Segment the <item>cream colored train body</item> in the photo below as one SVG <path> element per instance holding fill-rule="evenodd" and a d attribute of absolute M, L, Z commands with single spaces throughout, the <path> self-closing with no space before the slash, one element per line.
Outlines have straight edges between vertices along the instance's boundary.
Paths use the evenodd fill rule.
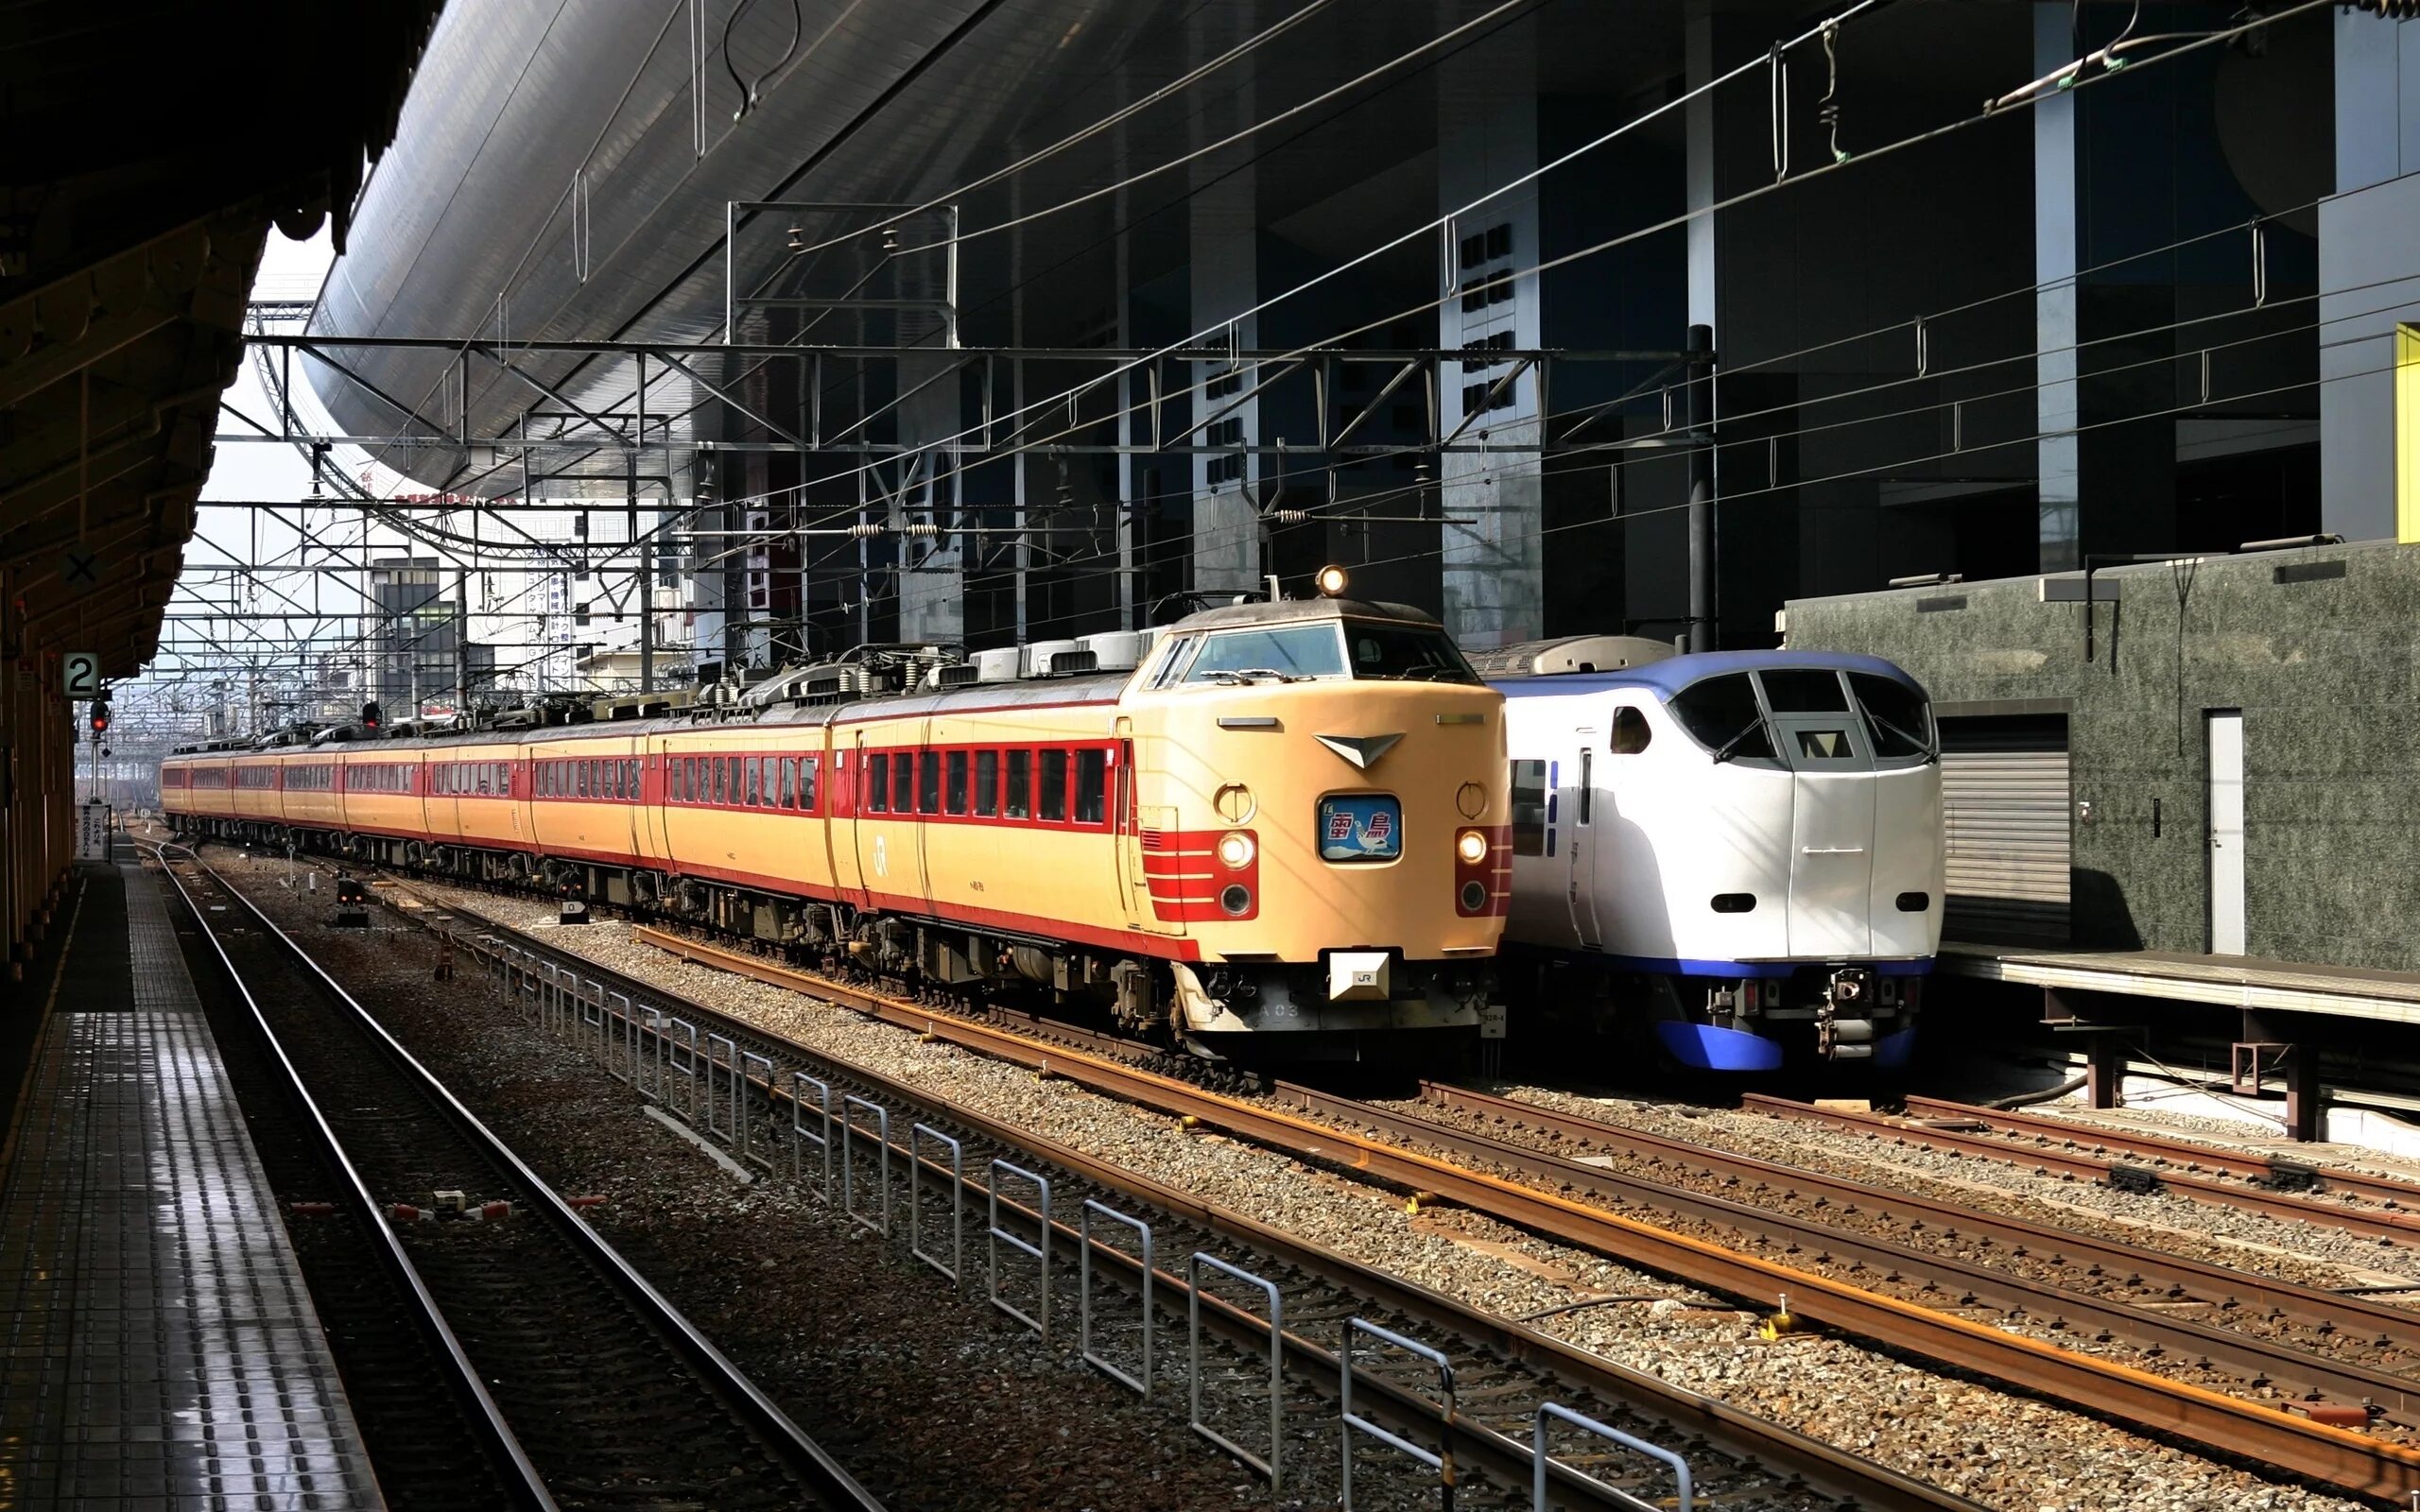
<path fill-rule="evenodd" d="M 332 740 L 268 752 L 182 751 L 163 764 L 164 806 L 181 832 L 253 839 L 490 882 L 519 882 L 661 914 L 968 993 L 1031 991 L 1171 1035 L 1200 1052 L 1328 1058 L 1418 1056 L 1445 1040 L 1502 1032 L 1492 965 L 1509 902 L 1511 863 L 1503 698 L 1478 679 L 1433 621 L 1397 607 L 1319 599 L 1213 609 L 1167 629 L 1131 675 L 1030 678 L 756 711 L 748 718 L 624 721 L 417 738 Z M 253 767 L 299 782 L 222 785 Z"/>

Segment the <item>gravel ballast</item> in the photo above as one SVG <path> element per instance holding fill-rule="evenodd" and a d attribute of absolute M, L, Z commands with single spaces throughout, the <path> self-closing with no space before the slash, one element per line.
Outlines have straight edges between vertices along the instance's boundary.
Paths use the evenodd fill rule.
<path fill-rule="evenodd" d="M 632 941 L 618 922 L 558 930 L 550 903 L 429 887 L 426 892 L 840 1059 L 854 1061 L 1263 1220 L 1483 1309 L 1516 1317 L 1609 1296 L 1642 1298 L 1544 1317 L 1536 1325 L 1621 1364 L 1723 1400 L 1997 1507 L 2014 1509 L 2241 1507 L 2312 1509 L 2358 1504 L 2298 1486 L 2283 1486 L 2050 1404 L 2017 1397 L 1817 1333 L 1759 1340 L 1754 1315 L 1595 1255 L 1552 1245 L 1466 1211 L 1407 1212 L 1398 1196 L 1215 1135 L 1183 1135 L 1164 1117 L 1026 1073 L 785 989 L 688 963 Z"/>

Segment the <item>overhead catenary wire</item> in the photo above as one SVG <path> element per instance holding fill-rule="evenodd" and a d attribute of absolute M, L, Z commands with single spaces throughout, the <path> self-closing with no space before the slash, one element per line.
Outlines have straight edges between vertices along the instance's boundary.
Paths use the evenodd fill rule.
<path fill-rule="evenodd" d="M 1259 315 L 1348 269 L 1428 232 L 1680 106 L 1693 96 L 1764 66 L 1760 58 L 1742 64 L 1537 169 L 1519 176 L 1456 211 L 1167 346 L 996 418 L 1002 420 L 1046 414 L 1070 398 L 1100 388 L 1119 375 L 1177 353 L 1235 322 Z M 1842 163 L 1819 164 L 1783 181 L 1758 185 L 1701 207 L 1696 207 L 1503 275 L 1512 281 L 1535 280 L 1544 274 L 1792 187 L 1970 129 L 1994 118 L 1989 112 L 1979 112 L 1904 136 Z M 1440 308 L 1461 293 L 1453 291 L 1294 347 L 1267 360 L 1273 362 L 1344 352 L 1334 345 Z M 2136 66 L 2142 69 L 2329 5 L 2335 0 L 2302 0 L 2285 11 L 2181 43 Z M 869 470 L 859 465 L 753 495 L 759 503 L 829 483 L 845 481 Z M 981 435 L 981 427 L 971 427 L 929 444 L 942 450 Z M 1060 431 L 1007 449 L 1011 455 L 1065 438 Z M 1841 21 L 1868 9 L 1874 0 L 1861 0 L 1831 20 Z M 954 468 L 945 477 L 998 458 L 996 450 L 975 463 Z M 2093 87 L 2119 76 L 2106 74 L 2079 82 L 2078 89 Z M 1795 38 L 1794 43 L 1821 34 L 1823 23 Z M 1183 392 L 1190 393 L 1211 381 L 1206 378 Z"/>

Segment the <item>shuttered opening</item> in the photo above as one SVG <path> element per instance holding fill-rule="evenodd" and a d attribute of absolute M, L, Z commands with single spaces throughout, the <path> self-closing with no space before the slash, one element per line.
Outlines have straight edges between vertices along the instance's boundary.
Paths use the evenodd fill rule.
<path fill-rule="evenodd" d="M 2069 941 L 2071 810 L 2066 721 L 2064 715 L 1945 717 L 1941 720 L 1943 789 L 1946 837 L 1945 936 L 1979 943 L 2063 945 Z"/>

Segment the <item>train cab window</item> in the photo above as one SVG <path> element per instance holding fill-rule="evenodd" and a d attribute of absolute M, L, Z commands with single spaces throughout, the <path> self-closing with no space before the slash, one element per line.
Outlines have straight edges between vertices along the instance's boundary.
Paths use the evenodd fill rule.
<path fill-rule="evenodd" d="M 1846 729 L 1819 729 L 1798 728 L 1790 730 L 1794 753 L 1797 758 L 1819 761 L 1848 761 L 1857 759 L 1857 751 Z"/>
<path fill-rule="evenodd" d="M 890 758 L 889 754 L 878 752 L 870 756 L 867 761 L 865 808 L 870 812 L 881 813 L 888 810 Z"/>
<path fill-rule="evenodd" d="M 1239 682 L 1264 678 L 1291 679 L 1343 676 L 1345 669 L 1338 627 L 1333 621 L 1226 632 L 1206 637 L 1184 676 L 1186 683 Z"/>
<path fill-rule="evenodd" d="M 1061 749 L 1049 749 L 1042 752 L 1040 792 L 1038 816 L 1045 821 L 1065 821 L 1067 816 L 1069 753 Z"/>
<path fill-rule="evenodd" d="M 1736 673 L 1702 679 L 1674 696 L 1669 706 L 1685 729 L 1720 760 L 1745 759 L 1774 760 L 1776 756 L 1747 673 Z"/>
<path fill-rule="evenodd" d="M 1421 680 L 1471 684 L 1480 680 L 1442 629 L 1402 625 L 1347 622 L 1344 628 L 1354 676 L 1357 679 Z"/>
<path fill-rule="evenodd" d="M 1098 824 L 1104 822 L 1106 812 L 1106 773 L 1107 752 L 1099 749 L 1083 749 L 1076 752 L 1076 778 L 1075 818 L 1079 823 Z"/>
<path fill-rule="evenodd" d="M 1848 708 L 1838 671 L 1827 668 L 1768 668 L 1759 672 L 1768 703 L 1774 713 L 1846 713 Z"/>
<path fill-rule="evenodd" d="M 1513 760 L 1511 765 L 1512 850 L 1516 855 L 1545 855 L 1546 851 L 1547 802 L 1547 764 L 1542 760 Z"/>
<path fill-rule="evenodd" d="M 954 816 L 962 816 L 968 813 L 968 751 L 953 750 L 945 754 L 945 813 Z"/>
<path fill-rule="evenodd" d="M 975 779 L 975 795 L 974 811 L 977 816 L 990 816 L 999 813 L 999 753 L 995 750 L 986 749 L 976 752 L 974 758 Z"/>
<path fill-rule="evenodd" d="M 1007 753 L 1007 771 L 1004 811 L 1006 816 L 1014 819 L 1029 818 L 1031 812 L 1030 778 L 1031 774 L 1031 751 L 1013 748 Z"/>
<path fill-rule="evenodd" d="M 1873 749 L 1877 760 L 1932 759 L 1937 750 L 1936 738 L 1927 702 L 1921 693 L 1893 679 L 1867 673 L 1852 672 L 1847 675 L 1850 691 L 1870 730 Z"/>
<path fill-rule="evenodd" d="M 913 788 L 914 762 L 911 752 L 900 751 L 894 754 L 891 768 L 891 809 L 893 813 L 908 814 L 914 811 Z"/>
<path fill-rule="evenodd" d="M 942 797 L 941 786 L 942 752 L 926 748 L 919 754 L 918 811 L 926 815 L 940 812 Z"/>
<path fill-rule="evenodd" d="M 1186 663 L 1199 643 L 1196 637 L 1186 636 L 1175 639 L 1165 653 L 1149 686 L 1155 689 L 1170 686 L 1178 680 Z"/>
<path fill-rule="evenodd" d="M 1652 729 L 1643 712 L 1635 707 L 1625 706 L 1616 709 L 1611 722 L 1610 753 L 1617 755 L 1636 755 L 1648 749 L 1652 738 Z"/>

